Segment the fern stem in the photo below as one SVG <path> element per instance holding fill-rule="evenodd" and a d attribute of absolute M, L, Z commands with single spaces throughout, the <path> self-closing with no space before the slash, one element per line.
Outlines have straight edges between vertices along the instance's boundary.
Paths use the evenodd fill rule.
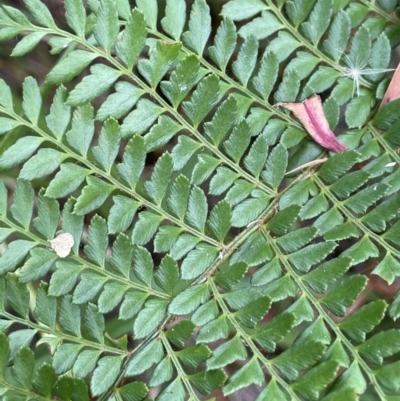
<path fill-rule="evenodd" d="M 290 184 L 285 187 L 283 191 L 278 194 L 268 206 L 266 210 L 261 214 L 255 222 L 255 224 L 250 225 L 233 239 L 231 242 L 220 251 L 221 253 L 219 258 L 217 258 L 205 272 L 189 285 L 192 286 L 203 282 L 217 270 L 221 266 L 228 261 L 230 257 L 245 241 L 248 237 L 259 229 L 259 227 L 263 225 L 275 215 L 277 211 L 276 209 L 280 199 L 287 191 L 297 183 L 305 179 L 313 174 L 311 166 L 309 169 L 296 177 Z"/>
<path fill-rule="evenodd" d="M 122 368 L 120 373 L 118 377 L 115 381 L 113 386 L 107 391 L 101 395 L 98 401 L 108 401 L 112 393 L 114 392 L 116 387 L 124 380 L 127 368 L 130 361 L 138 352 L 150 343 L 154 339 L 159 336 L 160 328 L 164 327 L 168 323 L 171 318 L 171 315 L 167 315 L 159 325 L 160 326 L 156 329 L 144 339 L 131 351 L 129 353 L 128 357 L 126 357 Z"/>
<path fill-rule="evenodd" d="M 177 377 L 181 378 L 190 396 L 190 399 L 196 401 L 200 401 L 195 392 L 179 360 L 175 354 L 168 340 L 163 332 L 159 334 L 162 342 L 167 353 L 176 369 L 177 373 Z"/>
<path fill-rule="evenodd" d="M 153 89 L 138 77 L 107 53 L 92 45 L 78 37 L 59 29 L 55 30 L 47 29 L 43 29 L 46 31 L 50 31 L 49 33 L 57 34 L 71 39 L 80 43 L 85 47 L 98 54 L 106 59 L 123 74 L 127 76 L 141 88 L 145 90 L 149 94 L 164 108 L 174 116 L 180 123 L 187 130 L 195 137 L 208 149 L 227 165 L 248 181 L 252 183 L 257 187 L 263 189 L 268 195 L 275 195 L 274 191 L 266 185 L 242 169 L 239 165 L 235 163 L 226 156 L 216 147 L 212 143 L 208 142 L 200 132 L 189 124 L 176 110 Z M 40 30 L 40 27 L 34 27 L 37 28 Z"/>
<path fill-rule="evenodd" d="M 290 33 L 306 48 L 315 54 L 320 60 L 320 61 L 325 63 L 342 74 L 343 70 L 339 64 L 332 60 L 328 57 L 314 45 L 307 40 L 304 36 L 299 33 L 299 30 L 294 27 L 287 21 L 282 12 L 279 8 L 277 8 L 271 0 L 266 0 L 271 10 L 275 15 L 281 22 Z M 365 81 L 364 80 L 363 85 L 367 88 L 374 88 L 369 82 Z"/>
<path fill-rule="evenodd" d="M 240 234 L 234 238 L 224 250 L 221 258 L 217 258 L 211 266 L 198 278 L 191 283 L 188 287 L 191 287 L 206 280 L 221 266 L 229 260 L 229 258 L 240 245 L 253 233 L 259 229 L 259 225 L 263 224 L 271 218 L 273 217 L 274 208 L 275 208 L 280 198 L 284 193 L 298 182 L 306 178 L 312 174 L 312 170 L 311 166 L 308 170 L 299 175 L 280 193 L 278 195 L 263 214 L 259 218 L 260 223 L 249 227 Z M 126 360 L 121 374 L 116 382 L 116 386 L 123 380 L 128 362 L 135 354 L 157 336 L 160 330 L 155 330 L 141 342 L 135 350 L 131 351 L 130 356 Z M 172 320 L 173 316 L 169 313 L 158 327 L 162 327 Z M 101 397 L 99 401 L 103 401 L 107 400 L 111 390 L 108 391 Z M 254 343 L 254 348 L 258 350 Z M 286 382 L 281 385 L 286 386 Z M 209 282 L 213 282 L 210 279 Z"/>
<path fill-rule="evenodd" d="M 37 32 L 41 31 L 50 34 L 62 36 L 71 40 L 79 43 L 86 48 L 104 58 L 107 60 L 123 74 L 127 76 L 141 88 L 145 90 L 149 94 L 162 106 L 174 116 L 182 125 L 186 129 L 204 145 L 208 149 L 227 165 L 248 181 L 252 183 L 257 187 L 260 188 L 270 195 L 275 195 L 274 191 L 255 177 L 243 170 L 239 165 L 235 163 L 226 156 L 216 147 L 212 143 L 208 142 L 198 130 L 193 127 L 166 101 L 152 88 L 143 81 L 136 75 L 126 68 L 106 52 L 89 43 L 81 38 L 63 30 L 39 27 L 32 24 L 32 32 Z M 8 26 L 6 23 L 4 26 Z"/>
<path fill-rule="evenodd" d="M 40 401 L 48 401 L 52 399 L 50 399 L 42 396 L 28 390 L 19 386 L 15 386 L 4 380 L 3 381 L 0 377 L 0 386 L 1 390 L 6 389 L 7 389 L 20 395 L 25 399 L 30 400 L 30 399 Z M 10 395 L 7 394 L 9 399 L 11 400 Z M 4 393 L 1 394 L 4 395 Z"/>
<path fill-rule="evenodd" d="M 23 127 L 18 127 L 15 129 L 10 131 L 3 135 L 2 134 L 2 139 L 0 145 L 0 154 L 3 154 L 6 149 L 12 144 L 15 143 L 16 130 Z M 41 93 L 42 97 L 47 98 L 52 90 L 53 86 L 45 82 L 41 87 Z M 61 56 L 58 61 L 58 63 L 62 61 L 70 52 L 75 50 L 79 43 L 73 42 L 75 43 L 71 43 Z"/>
<path fill-rule="evenodd" d="M 378 235 L 366 227 L 358 218 L 353 216 L 353 215 L 333 193 L 329 189 L 317 176 L 313 176 L 312 178 L 317 185 L 326 195 L 332 203 L 332 204 L 336 205 L 339 210 L 346 216 L 347 221 L 351 222 L 358 227 L 361 232 L 369 237 L 388 251 L 399 258 L 400 258 L 400 251 L 392 246 Z"/>
<path fill-rule="evenodd" d="M 374 126 L 370 123 L 368 123 L 368 128 L 369 130 L 372 134 L 375 140 L 383 147 L 387 154 L 388 152 L 392 158 L 396 161 L 399 167 L 400 167 L 400 156 L 395 149 L 394 149 L 386 142 L 382 136 L 382 134 L 378 132 Z"/>
<path fill-rule="evenodd" d="M 236 163 L 231 160 L 221 151 L 214 145 L 206 140 L 202 134 L 198 130 L 193 127 L 178 113 L 162 97 L 158 95 L 156 91 L 151 89 L 147 86 L 135 75 L 124 68 L 124 73 L 143 89 L 151 93 L 151 96 L 157 100 L 157 102 L 170 112 L 179 122 L 186 129 L 208 149 L 219 158 L 222 162 L 248 181 L 252 183 L 257 187 L 261 189 L 269 195 L 275 195 L 274 191 L 262 182 L 245 171 Z M 122 64 L 116 63 L 115 66 L 123 68 Z"/>
<path fill-rule="evenodd" d="M 131 288 L 139 290 L 145 292 L 162 299 L 170 299 L 170 297 L 164 293 L 154 290 L 153 289 L 137 283 L 135 283 L 116 274 L 101 268 L 80 257 L 79 255 L 70 254 L 68 258 L 73 260 L 77 262 L 81 265 L 98 273 L 104 276 L 108 277 L 109 280 L 113 280 L 121 283 L 126 285 Z M 48 241 L 42 239 L 37 236 L 31 232 L 17 225 L 5 217 L 0 215 L 0 221 L 12 228 L 14 231 L 18 232 L 32 240 L 37 244 L 46 248 L 50 247 Z"/>
<path fill-rule="evenodd" d="M 337 338 L 344 344 L 351 354 L 353 358 L 362 368 L 368 377 L 370 383 L 372 383 L 381 401 L 386 401 L 386 396 L 379 384 L 376 380 L 372 370 L 369 367 L 366 362 L 362 359 L 357 351 L 350 341 L 345 336 L 325 310 L 318 300 L 309 289 L 302 281 L 302 277 L 298 275 L 287 260 L 285 256 L 280 249 L 272 239 L 266 229 L 263 226 L 262 231 L 266 239 L 273 249 L 278 257 L 281 263 L 296 283 L 302 292 L 309 300 L 318 312 L 319 316 L 321 316 L 328 325 L 334 332 Z"/>
<path fill-rule="evenodd" d="M 184 223 L 172 215 L 166 212 L 159 206 L 152 203 L 137 192 L 123 184 L 118 180 L 97 167 L 85 157 L 81 156 L 74 152 L 61 142 L 51 136 L 37 126 L 25 120 L 12 111 L 0 107 L 0 112 L 8 115 L 39 134 L 47 140 L 55 145 L 70 157 L 75 159 L 90 169 L 95 174 L 102 177 L 114 185 L 118 189 L 133 197 L 140 202 L 146 207 L 155 211 L 166 219 L 181 227 L 186 231 L 196 236 L 205 242 L 207 242 L 219 248 L 223 247 L 219 242 L 209 237 Z"/>
<path fill-rule="evenodd" d="M 400 26 L 400 21 L 396 18 L 395 18 L 390 14 L 389 14 L 382 9 L 378 7 L 374 4 L 374 2 L 366 0 L 360 0 L 360 3 L 362 3 L 366 5 L 370 10 L 386 19 L 387 20 L 398 26 Z"/>
<path fill-rule="evenodd" d="M 262 98 L 243 85 L 231 78 L 226 74 L 222 71 L 215 67 L 210 63 L 203 57 L 197 55 L 199 60 L 202 65 L 216 75 L 222 80 L 226 82 L 233 88 L 240 92 L 245 94 L 256 103 L 258 103 L 265 107 L 268 110 L 272 112 L 288 123 L 302 129 L 302 127 L 297 120 L 291 118 L 290 115 L 283 112 L 266 102 L 266 100 Z M 153 30 L 149 29 L 150 33 L 162 40 L 169 43 L 174 43 L 170 38 L 158 31 Z M 189 55 L 194 53 L 188 49 L 183 44 L 181 50 Z"/>
<path fill-rule="evenodd" d="M 288 190 L 298 182 L 306 178 L 312 174 L 313 169 L 310 167 L 308 170 L 299 175 L 280 193 L 278 195 L 263 214 L 259 218 L 260 223 L 249 227 L 240 234 L 234 238 L 224 250 L 221 258 L 217 258 L 211 266 L 198 278 L 191 283 L 188 287 L 191 287 L 206 280 L 221 266 L 229 260 L 229 258 L 240 245 L 253 233 L 259 229 L 259 225 L 263 224 L 270 219 L 273 215 L 274 210 L 281 196 Z M 128 362 L 135 354 L 157 336 L 160 330 L 155 330 L 139 344 L 137 348 L 131 351 L 130 355 L 126 360 L 121 374 L 116 381 L 117 385 L 123 380 Z M 172 320 L 173 316 L 169 313 L 158 327 L 162 327 Z M 111 390 L 108 390 L 99 401 L 106 401 Z M 253 344 L 256 349 L 258 348 Z M 285 386 L 286 382 L 282 385 Z"/>
<path fill-rule="evenodd" d="M 336 63 L 319 50 L 318 47 L 309 42 L 304 36 L 300 34 L 297 28 L 292 26 L 286 19 L 283 14 L 281 10 L 277 7 L 275 5 L 271 0 L 265 0 L 271 10 L 289 32 L 306 48 L 315 54 L 320 60 L 320 61 L 324 62 L 329 65 L 336 70 L 340 71 Z"/>
<path fill-rule="evenodd" d="M 218 288 L 214 282 L 213 279 L 209 279 L 208 282 L 213 294 L 214 298 L 217 302 L 223 313 L 228 319 L 237 332 L 242 338 L 246 343 L 252 351 L 262 363 L 265 367 L 272 378 L 281 385 L 284 390 L 291 396 L 292 400 L 300 401 L 300 399 L 292 389 L 285 381 L 275 370 L 271 363 L 262 353 L 254 343 L 250 337 L 236 320 L 230 311 L 225 303 L 221 294 L 219 293 Z"/>
<path fill-rule="evenodd" d="M 83 346 L 88 347 L 93 349 L 97 349 L 103 352 L 107 352 L 124 356 L 128 355 L 129 353 L 122 350 L 118 349 L 102 344 L 90 341 L 81 337 L 75 337 L 70 335 L 63 331 L 59 331 L 48 326 L 43 325 L 24 318 L 20 318 L 9 313 L 4 311 L 0 311 L 0 315 L 15 323 L 30 327 L 37 330 L 39 332 L 45 333 L 61 339 L 75 343 L 81 344 Z"/>

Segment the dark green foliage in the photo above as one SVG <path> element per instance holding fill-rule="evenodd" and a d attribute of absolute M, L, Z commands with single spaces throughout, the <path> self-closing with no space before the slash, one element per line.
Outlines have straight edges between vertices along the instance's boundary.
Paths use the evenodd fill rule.
<path fill-rule="evenodd" d="M 0 6 L 0 40 L 17 38 L 11 56 L 26 56 L 42 41 L 48 41 L 56 58 L 44 85 L 55 86 L 53 99 L 42 99 L 41 77 L 26 77 L 22 86 L 21 106 L 5 81 L 0 80 L 0 133 L 2 137 L 0 161 L 0 237 L 3 244 L 0 261 L 0 400 L 139 401 L 153 397 L 158 401 L 198 401 L 231 394 L 252 385 L 257 390 L 256 401 L 348 400 L 397 400 L 400 386 L 399 333 L 392 322 L 400 317 L 400 295 L 383 290 L 400 276 L 400 214 L 399 99 L 378 107 L 388 82 L 386 75 L 391 48 L 400 42 L 398 1 L 298 0 L 224 0 L 220 20 L 211 17 L 211 0 L 153 0 L 64 0 L 66 24 L 59 24 L 42 0 L 24 0 L 25 9 Z M 323 92 L 323 109 L 331 130 L 342 125 L 339 140 L 348 150 L 334 155 L 316 144 L 296 119 L 273 102 L 300 102 Z M 377 277 L 383 279 L 378 291 L 371 295 Z M 338 126 L 342 107 L 345 119 Z"/>

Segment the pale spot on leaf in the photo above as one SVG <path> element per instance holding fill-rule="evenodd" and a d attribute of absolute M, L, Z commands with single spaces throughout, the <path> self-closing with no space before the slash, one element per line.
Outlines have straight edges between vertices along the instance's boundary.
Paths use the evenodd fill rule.
<path fill-rule="evenodd" d="M 69 255 L 74 244 L 74 240 L 73 236 L 69 233 L 64 233 L 59 235 L 52 240 L 49 241 L 51 245 L 51 247 L 60 258 L 64 258 L 68 256 Z"/>

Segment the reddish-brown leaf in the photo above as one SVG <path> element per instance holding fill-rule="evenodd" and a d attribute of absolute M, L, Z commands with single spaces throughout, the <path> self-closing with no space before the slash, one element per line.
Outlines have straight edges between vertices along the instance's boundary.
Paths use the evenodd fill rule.
<path fill-rule="evenodd" d="M 400 98 L 400 64 L 399 64 L 394 74 L 387 90 L 381 102 L 380 107 L 391 101 L 395 100 L 399 98 Z"/>
<path fill-rule="evenodd" d="M 295 116 L 299 119 L 305 129 L 314 140 L 323 147 L 338 153 L 347 150 L 345 146 L 339 142 L 330 128 L 324 113 L 320 96 L 316 95 L 300 103 L 277 103 L 276 106 L 281 106 L 293 112 Z"/>

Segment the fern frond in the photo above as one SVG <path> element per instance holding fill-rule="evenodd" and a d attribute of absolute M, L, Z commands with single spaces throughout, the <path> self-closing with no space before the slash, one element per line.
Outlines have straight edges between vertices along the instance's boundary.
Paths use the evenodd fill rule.
<path fill-rule="evenodd" d="M 7 243 L 0 260 L 0 398 L 6 400 L 107 400 L 142 400 L 150 394 L 158 400 L 199 400 L 222 392 L 225 397 L 248 386 L 259 385 L 256 400 L 351 400 L 372 389 L 380 401 L 395 398 L 400 386 L 397 376 L 398 331 L 387 323 L 400 317 L 399 296 L 394 299 L 366 299 L 370 277 L 359 268 L 366 260 L 373 268 L 372 273 L 391 285 L 400 274 L 398 169 L 398 100 L 375 109 L 385 88 L 391 49 L 399 43 L 399 23 L 395 15 L 397 3 L 390 0 L 352 2 L 337 0 L 229 0 L 223 5 L 221 21 L 213 38 L 210 9 L 208 1 L 167 0 L 164 10 L 156 0 L 137 0 L 133 10 L 128 0 L 90 0 L 87 9 L 81 0 L 64 0 L 68 30 L 61 29 L 41 0 L 24 0 L 28 13 L 5 5 L 0 8 L 0 39 L 7 40 L 23 33 L 11 55 L 22 56 L 33 50 L 41 40 L 48 40 L 53 55 L 63 53 L 47 76 L 47 83 L 57 87 L 48 112 L 36 79 L 28 76 L 23 83 L 22 108 L 14 107 L 13 95 L 5 81 L 0 80 L 0 134 L 6 134 L 5 149 L 0 157 L 0 169 L 19 173 L 16 181 L 4 180 L 0 187 L 0 238 Z M 350 150 L 332 155 L 312 141 L 295 117 L 273 106 L 277 102 L 299 102 L 316 94 L 324 93 L 324 111 L 332 130 L 339 124 L 340 107 L 344 106 L 346 127 L 338 139 Z M 72 249 L 63 257 L 52 249 L 50 241 L 65 232 L 73 238 Z M 46 362 L 29 348 L 43 345 Z M 117 332 L 108 324 L 116 317 L 120 320 Z M 148 166 L 149 155 L 158 154 L 151 170 Z M 240 364 L 234 373 L 227 367 Z M 9 207 L 8 192 L 14 193 Z M 16 131 L 30 132 L 17 137 Z"/>

